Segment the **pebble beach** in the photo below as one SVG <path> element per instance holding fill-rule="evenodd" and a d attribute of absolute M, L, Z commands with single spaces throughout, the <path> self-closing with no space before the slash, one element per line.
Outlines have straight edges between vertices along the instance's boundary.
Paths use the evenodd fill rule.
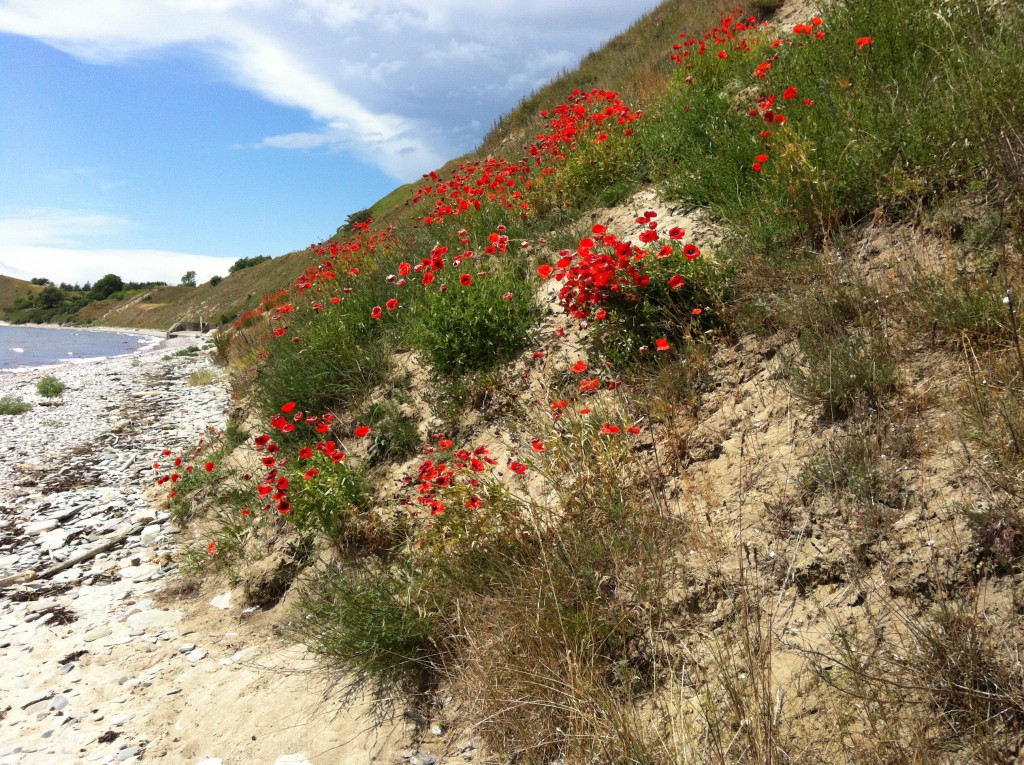
<path fill-rule="evenodd" d="M 401 721 L 375 730 L 359 707 L 336 701 L 303 648 L 279 639 L 225 582 L 187 596 L 174 592 L 188 531 L 177 528 L 161 505 L 152 467 L 164 448 L 177 452 L 193 448 L 208 427 L 223 428 L 230 394 L 209 355 L 173 356 L 175 351 L 203 342 L 194 337 L 173 337 L 134 354 L 86 362 L 0 372 L 0 395 L 15 395 L 34 405 L 23 415 L 0 415 L 0 765 L 161 762 L 218 765 L 265 762 L 280 765 L 401 761 L 399 741 L 407 732 Z M 43 399 L 34 388 L 43 375 L 56 375 L 67 387 L 58 399 Z M 188 377 L 202 369 L 218 374 L 212 384 L 191 385 Z"/>

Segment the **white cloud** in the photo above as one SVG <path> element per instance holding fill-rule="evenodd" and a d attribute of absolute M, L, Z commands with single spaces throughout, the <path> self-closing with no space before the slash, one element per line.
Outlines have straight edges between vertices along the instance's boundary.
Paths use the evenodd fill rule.
<path fill-rule="evenodd" d="M 0 32 L 31 36 L 91 62 L 112 63 L 140 55 L 152 56 L 171 46 L 190 45 L 215 62 L 237 84 L 275 103 L 304 110 L 317 125 L 309 131 L 268 138 L 260 146 L 293 149 L 326 148 L 351 151 L 405 181 L 470 148 L 481 136 L 464 131 L 475 120 L 487 124 L 531 91 L 656 4 L 657 0 L 624 3 L 615 0 L 453 0 L 358 0 L 0 0 Z"/>
<path fill-rule="evenodd" d="M 22 279 L 45 277 L 55 282 L 79 283 L 92 282 L 108 273 L 115 273 L 127 281 L 165 281 L 175 285 L 186 271 L 195 270 L 200 283 L 215 275 L 226 275 L 231 260 L 223 258 L 164 250 L 97 247 L 88 246 L 89 240 L 102 238 L 130 226 L 130 221 L 114 216 L 81 211 L 45 208 L 32 208 L 5 212 L 0 218 L 0 273 Z"/>

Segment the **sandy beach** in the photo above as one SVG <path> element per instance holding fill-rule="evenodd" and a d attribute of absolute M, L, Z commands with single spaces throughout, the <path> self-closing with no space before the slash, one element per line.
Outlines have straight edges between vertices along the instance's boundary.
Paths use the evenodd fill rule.
<path fill-rule="evenodd" d="M 177 585 L 181 554 L 188 532 L 176 528 L 160 505 L 152 467 L 163 451 L 193 448 L 207 426 L 224 427 L 229 396 L 222 378 L 209 385 L 191 386 L 187 378 L 198 369 L 218 370 L 208 356 L 164 357 L 199 341 L 182 335 L 128 356 L 0 373 L 0 395 L 17 395 L 34 405 L 25 415 L 0 415 L 0 743 L 0 765 L 163 762 L 207 765 L 400 762 L 422 758 L 410 751 L 410 729 L 403 719 L 376 731 L 360 705 L 350 706 L 332 691 L 303 648 L 274 636 L 286 614 L 244 609 L 241 596 L 221 581 L 186 591 Z M 35 384 L 45 374 L 54 374 L 68 386 L 59 399 L 47 400 L 36 394 Z"/>

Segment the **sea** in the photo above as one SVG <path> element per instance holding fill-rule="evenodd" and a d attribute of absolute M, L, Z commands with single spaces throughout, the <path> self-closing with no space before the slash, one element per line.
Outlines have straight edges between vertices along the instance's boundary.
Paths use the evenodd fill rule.
<path fill-rule="evenodd" d="M 67 361 L 74 361 L 128 354 L 158 342 L 160 337 L 126 333 L 113 330 L 103 330 L 76 328 L 27 327 L 11 325 L 0 325 L 0 370 L 42 366 Z"/>

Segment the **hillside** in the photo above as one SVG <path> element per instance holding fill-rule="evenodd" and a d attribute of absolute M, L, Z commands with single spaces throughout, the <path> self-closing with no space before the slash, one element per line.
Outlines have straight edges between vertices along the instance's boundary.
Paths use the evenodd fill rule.
<path fill-rule="evenodd" d="M 1019 303 L 1024 285 L 1024 104 L 1016 86 L 1024 47 L 1024 13 L 1017 5 L 955 0 L 865 0 L 810 10 L 800 3 L 745 12 L 671 0 L 500 121 L 478 154 L 460 158 L 376 204 L 372 215 L 305 253 L 262 265 L 265 298 L 216 343 L 238 401 L 224 432 L 160 458 L 155 478 L 174 517 L 193 534 L 188 589 L 224 588 L 303 645 L 352 692 L 401 706 L 418 728 L 410 762 L 623 763 L 1009 763 L 1024 757 L 1024 583 L 1024 374 Z M 213 301 L 229 280 L 193 295 Z M 252 286 L 231 292 L 240 307 Z"/>

